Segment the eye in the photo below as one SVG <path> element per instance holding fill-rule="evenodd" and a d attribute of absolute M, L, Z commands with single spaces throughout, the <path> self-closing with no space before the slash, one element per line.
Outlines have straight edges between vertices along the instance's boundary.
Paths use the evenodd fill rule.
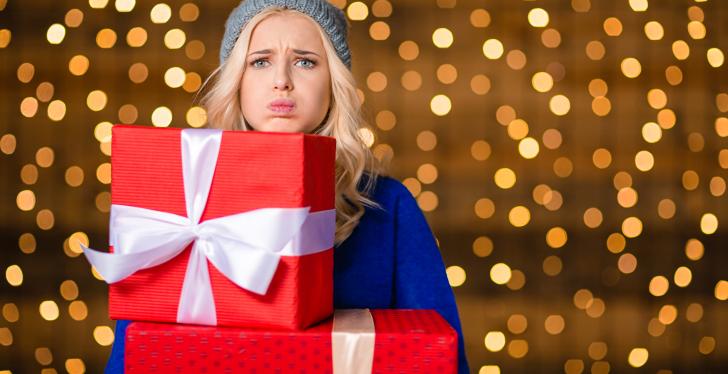
<path fill-rule="evenodd" d="M 311 69 L 316 66 L 316 62 L 310 59 L 304 58 L 297 60 L 297 63 L 301 63 L 300 67 L 301 66 L 307 69 Z"/>
<path fill-rule="evenodd" d="M 268 63 L 268 61 L 267 60 L 263 58 L 258 58 L 260 59 L 253 60 L 249 65 L 255 68 L 260 68 L 264 66 L 263 63 Z"/>

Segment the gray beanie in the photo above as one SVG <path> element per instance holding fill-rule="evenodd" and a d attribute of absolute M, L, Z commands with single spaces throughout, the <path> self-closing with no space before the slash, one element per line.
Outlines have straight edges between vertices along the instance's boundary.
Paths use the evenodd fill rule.
<path fill-rule="evenodd" d="M 243 0 L 230 14 L 225 25 L 225 30 L 220 49 L 220 60 L 221 64 L 226 61 L 239 37 L 242 29 L 254 16 L 266 8 L 276 6 L 299 11 L 307 15 L 317 22 L 327 34 L 336 51 L 337 55 L 347 67 L 351 70 L 351 56 L 347 40 L 347 22 L 343 11 L 325 0 Z"/>

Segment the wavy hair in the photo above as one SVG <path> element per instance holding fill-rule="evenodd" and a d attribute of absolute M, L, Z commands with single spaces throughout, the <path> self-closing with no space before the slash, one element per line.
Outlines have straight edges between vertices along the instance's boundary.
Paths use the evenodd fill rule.
<path fill-rule="evenodd" d="M 365 206 L 376 208 L 381 207 L 369 197 L 378 177 L 384 169 L 358 134 L 364 120 L 355 80 L 351 72 L 339 58 L 325 31 L 312 19 L 303 13 L 293 10 L 277 7 L 270 7 L 255 15 L 243 28 L 227 60 L 214 70 L 205 81 L 198 94 L 211 85 L 203 96 L 201 102 L 207 113 L 208 126 L 228 130 L 253 130 L 243 117 L 240 102 L 240 86 L 246 63 L 246 57 L 253 30 L 263 20 L 273 15 L 294 14 L 305 16 L 315 25 L 321 37 L 329 66 L 331 79 L 331 104 L 325 120 L 311 133 L 326 136 L 330 136 L 336 138 L 336 170 L 335 191 L 336 225 L 335 242 L 336 246 L 350 236 L 365 211 Z"/>

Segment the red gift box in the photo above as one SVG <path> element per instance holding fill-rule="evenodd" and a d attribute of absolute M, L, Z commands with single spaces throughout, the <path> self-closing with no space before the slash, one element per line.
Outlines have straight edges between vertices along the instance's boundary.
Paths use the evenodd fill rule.
<path fill-rule="evenodd" d="M 332 350 L 332 330 L 335 321 L 330 319 L 303 331 L 270 331 L 246 328 L 182 325 L 136 322 L 131 323 L 126 331 L 125 354 L 125 373 L 267 373 L 271 372 L 290 373 L 333 373 Z M 457 372 L 457 332 L 434 310 L 383 310 L 371 310 L 375 331 L 373 355 L 369 363 L 372 373 L 435 373 L 444 374 Z M 339 366 L 337 373 L 360 373 L 356 368 Z"/>
<path fill-rule="evenodd" d="M 114 208 L 127 206 L 172 214 L 187 219 L 189 210 L 199 209 L 199 224 L 226 216 L 263 212 L 269 209 L 300 212 L 302 207 L 308 207 L 309 217 L 317 213 L 334 213 L 334 185 L 335 139 L 328 137 L 304 134 L 162 128 L 116 125 L 112 131 L 112 203 L 111 226 L 114 227 Z M 110 284 L 109 311 L 111 319 L 192 323 L 214 325 L 270 327 L 288 329 L 301 329 L 328 317 L 333 311 L 333 229 L 317 234 L 331 237 L 331 245 L 309 254 L 299 255 L 273 254 L 278 262 L 269 276 L 269 284 L 261 294 L 241 288 L 212 263 L 201 257 L 208 250 L 201 245 L 199 254 L 190 243 L 175 256 Z M 188 267 L 194 265 L 192 259 L 202 264 L 197 272 L 207 269 L 213 319 L 209 321 L 187 320 L 181 318 L 181 297 Z M 186 179 L 183 174 L 192 172 L 204 174 L 211 164 L 213 171 L 203 211 L 198 208 L 190 208 L 186 190 L 197 178 Z M 216 160 L 209 161 L 195 154 L 209 141 L 208 136 L 217 136 Z M 228 231 L 236 234 L 246 230 L 254 243 L 256 234 L 252 226 L 259 224 L 258 219 L 248 219 L 252 227 L 228 226 Z M 207 161 L 209 166 L 190 166 L 183 159 L 186 154 L 187 159 L 197 157 Z M 235 243 L 224 243 L 220 256 L 227 256 L 226 251 L 237 248 Z M 201 242 L 204 230 L 190 229 L 197 242 Z M 186 146 L 185 138 L 193 135 L 198 138 L 196 145 Z M 305 243 L 308 238 L 296 236 L 287 245 Z M 257 256 L 270 257 L 270 253 L 261 254 L 255 245 L 248 245 Z M 144 224 L 130 230 L 132 234 L 143 233 Z M 232 265 L 244 266 L 247 261 L 230 261 Z M 147 243 L 155 238 L 157 234 L 148 234 Z M 194 287 L 188 285 L 188 291 L 194 294 Z M 112 245 L 116 235 L 110 231 Z M 212 242 L 216 235 L 209 235 Z"/>

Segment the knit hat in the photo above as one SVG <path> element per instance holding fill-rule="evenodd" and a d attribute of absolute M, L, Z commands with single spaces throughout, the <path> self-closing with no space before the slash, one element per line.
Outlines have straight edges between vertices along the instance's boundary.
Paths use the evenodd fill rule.
<path fill-rule="evenodd" d="M 220 60 L 221 64 L 226 61 L 239 37 L 242 29 L 255 15 L 267 8 L 276 6 L 298 11 L 307 15 L 319 24 L 326 33 L 335 49 L 338 56 L 347 67 L 351 70 L 351 56 L 347 40 L 347 22 L 343 11 L 325 0 L 243 0 L 230 14 L 225 25 L 225 30 L 220 49 Z"/>

